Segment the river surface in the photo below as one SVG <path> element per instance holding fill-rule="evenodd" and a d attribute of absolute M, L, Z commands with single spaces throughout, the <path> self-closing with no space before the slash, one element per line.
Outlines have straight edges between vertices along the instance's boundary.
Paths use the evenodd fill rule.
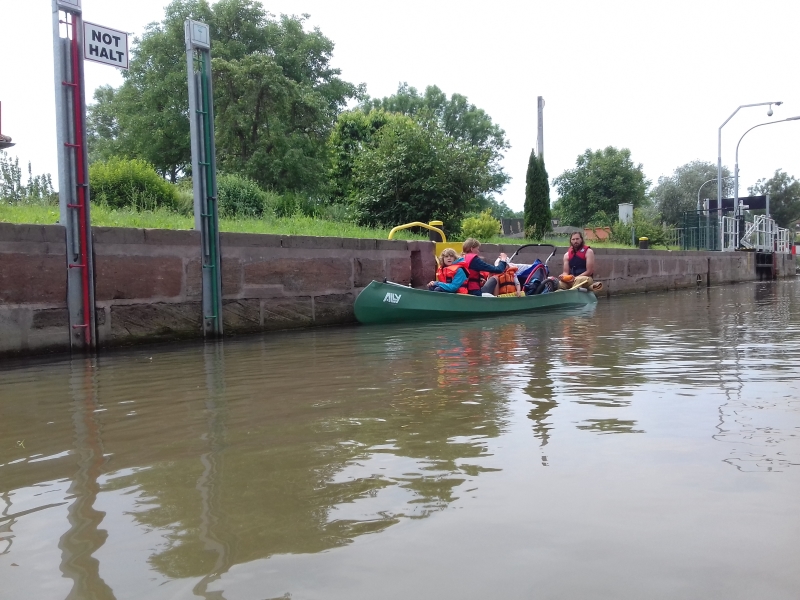
<path fill-rule="evenodd" d="M 155 346 L 106 352 L 98 358 L 7 360 L 0 364 L 0 599 L 335 599 L 742 599 L 800 598 L 800 281 L 780 281 L 601 299 L 594 310 L 421 326 L 345 327 L 230 339 L 220 343 Z"/>

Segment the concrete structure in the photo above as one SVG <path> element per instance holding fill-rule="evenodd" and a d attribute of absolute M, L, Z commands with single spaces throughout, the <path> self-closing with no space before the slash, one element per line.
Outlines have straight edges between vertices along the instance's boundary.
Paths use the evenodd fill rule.
<path fill-rule="evenodd" d="M 420 287 L 432 279 L 435 268 L 432 242 L 221 233 L 224 325 L 227 334 L 349 323 L 353 321 L 353 303 L 359 291 L 373 279 L 387 279 Z M 100 346 L 185 338 L 202 338 L 201 309 L 201 267 L 198 232 L 112 228 L 93 228 L 93 245 L 95 258 L 97 333 Z M 69 349 L 69 327 L 66 303 L 65 232 L 61 225 L 16 225 L 0 223 L 0 354 L 36 353 Z M 753 253 L 683 252 L 596 249 L 597 280 L 604 282 L 606 295 L 663 290 L 730 283 L 758 279 Z M 794 256 L 778 255 L 777 276 L 795 276 Z M 511 254 L 518 246 L 484 244 L 481 251 L 489 259 L 503 251 Z M 522 263 L 541 255 L 527 248 L 517 258 Z M 559 271 L 563 254 L 562 248 L 550 266 Z"/>

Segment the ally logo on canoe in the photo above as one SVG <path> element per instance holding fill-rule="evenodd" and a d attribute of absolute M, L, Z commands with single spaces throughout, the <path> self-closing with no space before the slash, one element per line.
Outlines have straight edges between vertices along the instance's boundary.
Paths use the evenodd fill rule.
<path fill-rule="evenodd" d="M 401 296 L 401 294 L 396 294 L 389 292 L 387 292 L 384 298 L 383 302 L 387 302 L 395 304 L 399 303 Z"/>

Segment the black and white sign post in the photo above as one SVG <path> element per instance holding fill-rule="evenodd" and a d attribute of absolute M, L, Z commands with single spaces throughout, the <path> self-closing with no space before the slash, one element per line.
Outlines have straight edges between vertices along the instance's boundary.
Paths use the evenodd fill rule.
<path fill-rule="evenodd" d="M 128 39 L 126 33 L 84 21 L 84 59 L 121 68 L 128 69 Z"/>
<path fill-rule="evenodd" d="M 53 19 L 54 67 L 58 157 L 60 223 L 65 227 L 67 255 L 67 301 L 70 329 L 70 344 L 73 349 L 91 349 L 97 346 L 97 336 L 95 315 L 94 278 L 90 210 L 90 197 L 86 140 L 86 117 L 84 75 L 84 58 L 123 68 L 128 67 L 128 42 L 126 33 L 82 21 L 81 0 L 52 0 Z"/>

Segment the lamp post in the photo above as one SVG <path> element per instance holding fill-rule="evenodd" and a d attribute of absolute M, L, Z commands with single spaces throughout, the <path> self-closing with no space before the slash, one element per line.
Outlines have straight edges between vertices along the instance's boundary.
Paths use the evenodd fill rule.
<path fill-rule="evenodd" d="M 698 190 L 697 199 L 697 211 L 701 210 L 700 200 L 700 196 L 702 188 L 707 184 L 716 181 L 718 181 L 718 178 L 714 178 L 706 181 L 702 184 Z M 727 176 L 729 177 L 725 177 L 722 179 L 730 179 L 734 177 L 732 176 Z M 720 200 L 718 197 L 718 204 Z"/>
<path fill-rule="evenodd" d="M 800 120 L 800 115 L 772 122 L 767 122 L 756 125 L 744 132 L 737 143 L 735 157 L 734 186 L 734 203 L 735 215 L 738 216 L 739 210 L 738 181 L 738 174 L 739 170 L 738 165 L 738 152 L 740 144 L 745 135 L 754 129 L 762 126 L 784 122 Z"/>
<path fill-rule="evenodd" d="M 718 130 L 718 146 L 717 191 L 719 207 L 720 225 L 720 249 L 723 250 L 723 240 L 722 199 L 722 174 L 721 151 L 721 133 L 722 129 L 735 115 L 741 108 L 769 105 L 768 116 L 773 115 L 771 106 L 774 104 L 778 106 L 782 104 L 782 101 L 776 101 L 772 102 L 766 102 L 744 105 L 740 105 L 720 126 Z"/>

